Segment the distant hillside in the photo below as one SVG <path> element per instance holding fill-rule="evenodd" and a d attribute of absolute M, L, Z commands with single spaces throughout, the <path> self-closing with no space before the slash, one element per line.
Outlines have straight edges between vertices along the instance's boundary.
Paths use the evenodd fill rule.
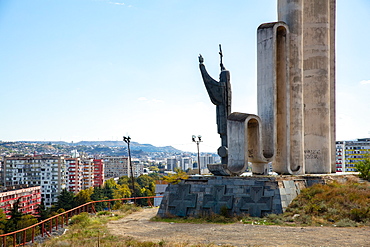
<path fill-rule="evenodd" d="M 83 141 L 74 143 L 70 143 L 62 141 L 23 141 L 21 142 L 28 143 L 49 144 L 65 145 L 70 146 L 96 146 L 117 147 L 124 147 L 122 148 L 128 147 L 126 143 L 122 141 Z M 182 153 L 182 151 L 175 148 L 171 146 L 159 147 L 154 146 L 150 144 L 141 144 L 136 142 L 132 142 L 131 141 L 130 146 L 132 150 L 140 150 L 144 152 L 156 152 L 177 153 Z"/>

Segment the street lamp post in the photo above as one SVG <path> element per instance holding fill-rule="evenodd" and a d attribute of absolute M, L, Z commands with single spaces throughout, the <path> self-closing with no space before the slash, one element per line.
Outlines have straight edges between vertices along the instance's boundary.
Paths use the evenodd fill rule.
<path fill-rule="evenodd" d="M 126 137 L 127 136 L 123 136 L 123 140 L 126 144 L 127 142 L 128 149 L 129 163 L 131 176 L 132 188 L 132 195 L 134 199 L 134 200 L 136 204 L 135 193 L 134 177 L 133 170 L 131 160 L 130 144 L 130 140 L 131 140 L 130 136 Z"/>
<path fill-rule="evenodd" d="M 194 134 L 192 137 L 192 141 L 196 143 L 197 145 L 198 161 L 198 165 L 199 175 L 201 175 L 201 171 L 200 160 L 199 145 L 200 142 L 202 142 L 201 138 L 203 137 L 200 135 L 198 135 L 198 140 L 196 140 L 196 136 Z"/>

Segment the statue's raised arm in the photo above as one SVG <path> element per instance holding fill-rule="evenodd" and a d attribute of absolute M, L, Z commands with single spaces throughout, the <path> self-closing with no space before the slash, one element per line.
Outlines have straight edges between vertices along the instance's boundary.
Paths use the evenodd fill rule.
<path fill-rule="evenodd" d="M 208 73 L 206 69 L 204 63 L 203 65 L 204 59 L 200 53 L 199 57 L 199 65 L 203 80 L 204 83 L 210 98 L 213 104 L 218 105 L 222 104 L 222 96 L 220 92 L 220 83 L 211 77 Z"/>

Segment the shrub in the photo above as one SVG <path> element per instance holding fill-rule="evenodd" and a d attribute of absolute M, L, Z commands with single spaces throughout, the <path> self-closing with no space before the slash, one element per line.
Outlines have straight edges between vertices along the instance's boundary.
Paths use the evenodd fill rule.
<path fill-rule="evenodd" d="M 358 224 L 354 221 L 347 218 L 343 218 L 345 219 L 342 219 L 337 222 L 336 221 L 336 226 L 341 227 L 356 227 L 357 225 Z"/>
<path fill-rule="evenodd" d="M 354 165 L 359 173 L 359 177 L 364 179 L 370 181 L 370 158 L 368 157 L 363 161 L 361 161 Z"/>
<path fill-rule="evenodd" d="M 90 220 L 89 214 L 85 212 L 82 213 L 78 215 L 73 216 L 71 219 L 70 224 L 72 225 L 76 224 L 80 224 L 81 226 L 85 226 L 89 224 Z"/>
<path fill-rule="evenodd" d="M 334 181 L 334 182 L 325 185 L 319 184 L 314 185 L 301 191 L 301 193 L 289 206 L 286 211 L 285 216 L 291 216 L 298 213 L 301 217 L 294 218 L 294 222 L 305 224 L 316 224 L 331 225 L 335 222 L 345 219 L 364 224 L 370 221 L 370 187 L 368 183 L 358 183 L 354 182 L 340 183 Z"/>

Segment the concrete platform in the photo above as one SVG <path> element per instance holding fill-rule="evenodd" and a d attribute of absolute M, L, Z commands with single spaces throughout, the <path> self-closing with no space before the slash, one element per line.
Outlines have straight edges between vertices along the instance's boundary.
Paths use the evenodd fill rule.
<path fill-rule="evenodd" d="M 324 184 L 330 181 L 335 180 L 342 182 L 355 177 L 354 175 L 346 175 L 327 174 L 323 175 L 282 176 L 261 176 L 239 177 L 211 176 L 204 176 L 192 177 L 177 184 L 169 184 L 166 190 L 158 212 L 158 216 L 163 217 L 178 216 L 183 217 L 187 216 L 198 217 L 214 213 L 220 215 L 221 209 L 226 210 L 226 208 L 229 215 L 244 215 L 249 214 L 250 216 L 259 217 L 269 214 L 282 214 L 288 206 L 299 193 L 303 189 L 318 183 Z"/>

